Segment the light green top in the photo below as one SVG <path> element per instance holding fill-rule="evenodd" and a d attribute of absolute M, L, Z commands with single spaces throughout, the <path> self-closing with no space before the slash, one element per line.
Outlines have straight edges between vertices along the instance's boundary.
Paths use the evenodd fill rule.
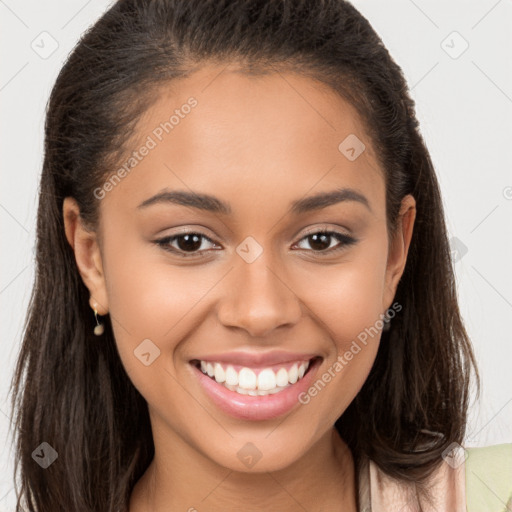
<path fill-rule="evenodd" d="M 466 448 L 467 453 L 465 483 L 466 481 L 466 506 L 467 512 L 512 512 L 512 443 L 484 447 Z"/>

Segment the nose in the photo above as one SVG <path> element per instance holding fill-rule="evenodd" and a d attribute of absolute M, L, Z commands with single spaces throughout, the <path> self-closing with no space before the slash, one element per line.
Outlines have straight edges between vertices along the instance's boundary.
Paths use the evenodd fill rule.
<path fill-rule="evenodd" d="M 250 264 L 242 260 L 237 262 L 224 289 L 223 298 L 218 307 L 218 319 L 225 327 L 237 327 L 246 331 L 253 337 L 265 337 L 278 327 L 286 326 L 290 327 L 298 322 L 302 314 L 300 299 L 291 288 L 285 273 L 273 269 L 270 260 L 264 257 L 265 250 L 262 255 Z"/>

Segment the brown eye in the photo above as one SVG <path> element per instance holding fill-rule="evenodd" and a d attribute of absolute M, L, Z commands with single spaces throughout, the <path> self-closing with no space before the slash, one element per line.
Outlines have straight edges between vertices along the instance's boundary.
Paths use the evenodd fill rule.
<path fill-rule="evenodd" d="M 196 234 L 187 234 L 185 235 L 180 235 L 175 237 L 179 249 L 188 252 L 192 252 L 198 250 L 201 246 L 202 243 L 201 236 Z"/>
<path fill-rule="evenodd" d="M 307 241 L 313 252 L 322 253 L 329 253 L 336 252 L 356 243 L 357 240 L 344 234 L 333 231 L 317 231 L 319 232 L 310 233 L 301 239 L 301 242 L 305 240 Z M 330 245 L 336 240 L 338 241 L 338 245 Z"/>
<path fill-rule="evenodd" d="M 162 238 L 155 242 L 164 249 L 183 257 L 194 256 L 204 256 L 204 253 L 209 249 L 203 248 L 203 241 L 205 240 L 211 244 L 216 245 L 213 241 L 205 235 L 200 233 L 191 232 L 189 233 L 183 233 Z"/>

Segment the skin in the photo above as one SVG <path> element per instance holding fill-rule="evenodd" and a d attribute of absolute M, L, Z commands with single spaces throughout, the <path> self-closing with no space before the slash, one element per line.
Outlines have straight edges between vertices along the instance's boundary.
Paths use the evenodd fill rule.
<path fill-rule="evenodd" d="M 296 511 L 299 505 L 307 510 L 357 510 L 354 465 L 350 450 L 333 427 L 366 380 L 379 346 L 380 332 L 306 405 L 299 405 L 287 416 L 265 421 L 238 420 L 222 412 L 206 396 L 188 362 L 194 357 L 233 350 L 282 350 L 318 353 L 323 359 L 316 378 L 328 370 L 364 329 L 372 326 L 391 305 L 405 265 L 416 213 L 414 197 L 408 196 L 402 202 L 398 231 L 388 249 L 384 180 L 370 141 L 354 109 L 326 86 L 306 77 L 288 73 L 271 73 L 263 77 L 246 76 L 231 66 L 225 68 L 209 65 L 164 90 L 138 123 L 132 151 L 192 95 L 199 103 L 152 151 L 100 201 L 100 221 L 98 231 L 88 231 L 82 223 L 75 200 L 66 198 L 63 209 L 67 239 L 75 251 L 77 265 L 100 316 L 109 313 L 122 362 L 132 382 L 148 403 L 155 445 L 155 458 L 131 494 L 130 512 L 188 510 L 194 507 L 197 511 L 256 510 Z M 230 204 L 232 214 L 212 213 L 170 203 L 137 208 L 139 204 L 164 189 L 209 193 Z M 345 201 L 296 216 L 289 211 L 292 200 L 343 187 L 351 187 L 366 196 L 371 209 L 356 201 Z M 180 257 L 156 245 L 153 240 L 182 232 L 205 234 L 199 249 L 206 257 Z M 352 236 L 358 241 L 335 252 L 317 248 L 304 231 L 325 229 Z M 352 162 L 337 149 L 348 134 L 356 134 L 367 148 Z M 148 337 L 162 351 L 150 366 L 143 365 L 133 352 Z M 235 250 L 250 235 L 264 249 L 259 258 L 248 264 Z M 254 444 L 263 456 L 252 468 L 245 467 L 236 454 L 248 441 Z M 344 243 L 331 236 L 324 246 L 337 248 Z M 177 251 L 188 245 L 174 241 L 172 245 Z"/>

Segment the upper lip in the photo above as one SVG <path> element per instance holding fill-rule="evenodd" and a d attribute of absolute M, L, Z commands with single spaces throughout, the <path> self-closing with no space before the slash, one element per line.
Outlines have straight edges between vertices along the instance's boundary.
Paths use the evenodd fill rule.
<path fill-rule="evenodd" d="M 234 351 L 203 356 L 198 357 L 193 359 L 209 362 L 221 362 L 235 364 L 245 366 L 269 366 L 277 364 L 282 364 L 290 362 L 308 360 L 319 356 L 314 353 L 294 353 L 285 351 L 251 352 Z"/>

